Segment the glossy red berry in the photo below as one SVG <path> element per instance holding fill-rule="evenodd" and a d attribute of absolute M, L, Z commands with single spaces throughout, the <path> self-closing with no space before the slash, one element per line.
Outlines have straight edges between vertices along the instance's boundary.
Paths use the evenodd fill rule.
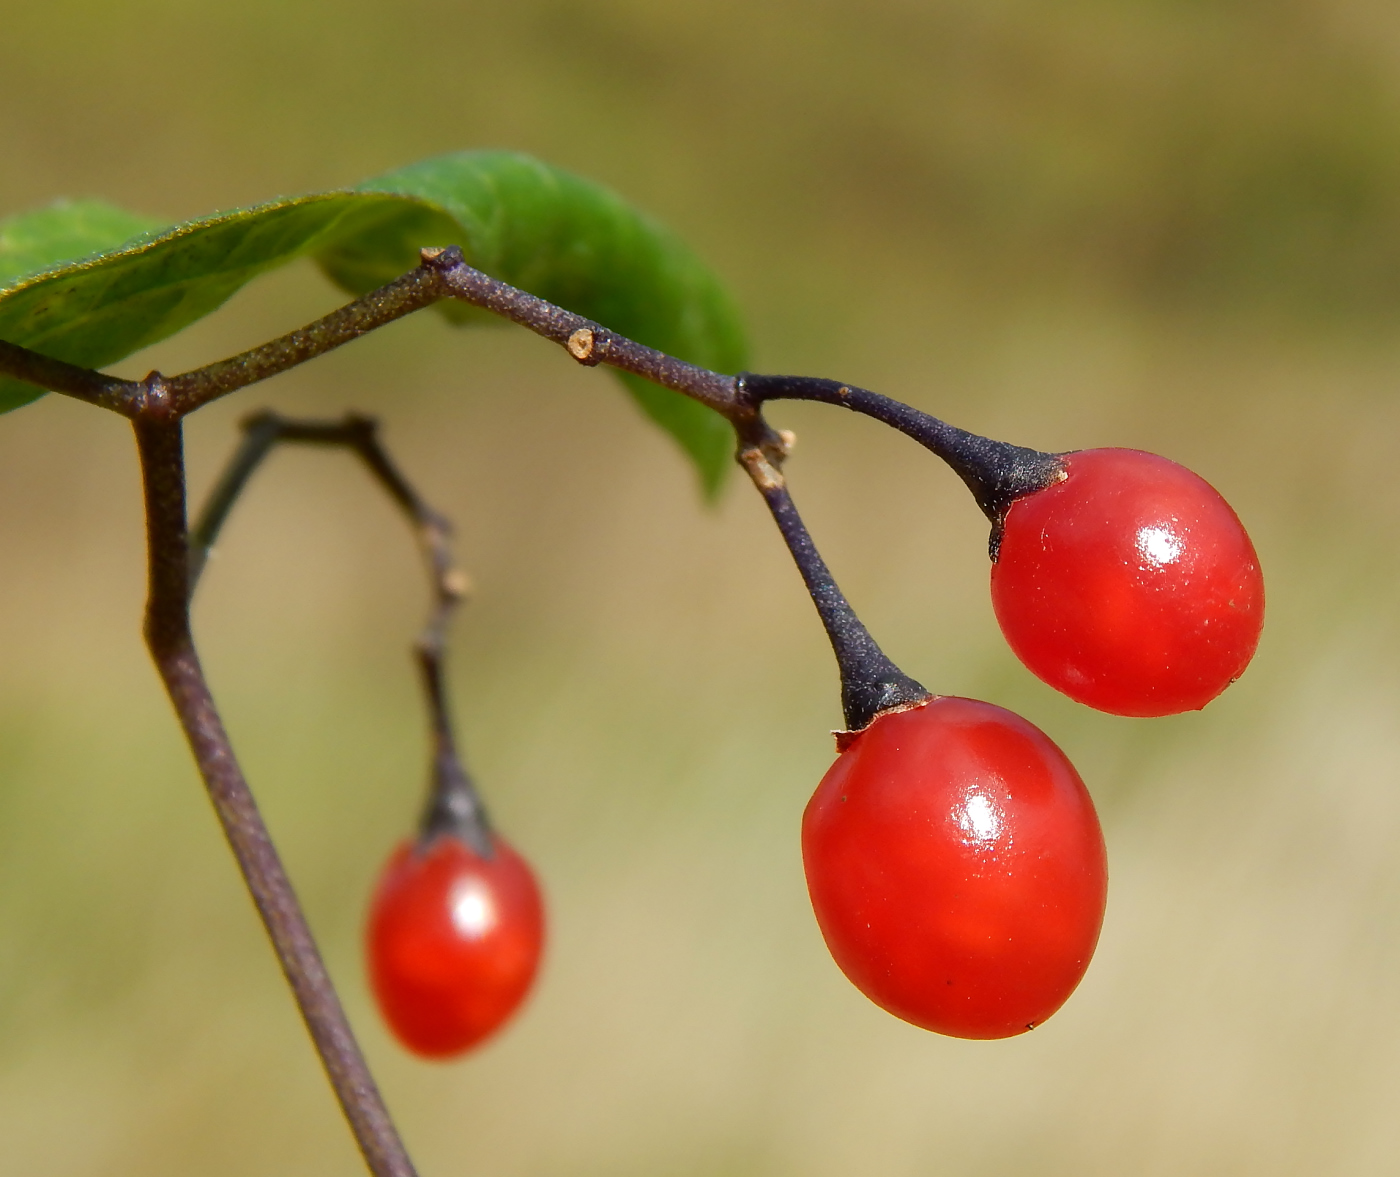
<path fill-rule="evenodd" d="M 999 624 L 1016 655 L 1041 679 L 1080 702 L 1121 716 L 1158 716 L 1202 708 L 1243 672 L 1257 647 L 1263 621 L 1264 591 L 1256 552 L 1233 510 L 1207 482 L 1177 463 L 1141 451 L 1108 448 L 1066 454 L 1063 480 L 1017 500 L 1009 509 L 991 576 L 992 601 Z"/>
<path fill-rule="evenodd" d="M 920 1027 L 963 1038 L 987 1039 L 1013 1036 L 1038 1025 L 1058 1009 L 1080 981 L 1095 947 L 1104 911 L 1107 878 L 1104 844 L 1091 798 L 1063 753 L 1031 723 L 995 705 L 956 697 L 935 697 L 921 707 L 882 715 L 849 743 L 818 786 L 803 815 L 802 848 L 809 893 L 826 944 L 846 976 L 877 1005 Z"/>
<path fill-rule="evenodd" d="M 372 986 L 384 1017 L 404 1046 L 425 1057 L 442 1058 L 460 1053 L 487 1038 L 507 1020 L 525 997 L 537 970 L 543 942 L 544 918 L 540 893 L 529 866 L 501 837 L 493 836 L 494 854 L 484 859 L 457 837 L 445 834 L 431 839 L 424 848 L 412 841 L 399 846 L 387 865 L 373 897 L 368 928 L 368 958 Z"/>

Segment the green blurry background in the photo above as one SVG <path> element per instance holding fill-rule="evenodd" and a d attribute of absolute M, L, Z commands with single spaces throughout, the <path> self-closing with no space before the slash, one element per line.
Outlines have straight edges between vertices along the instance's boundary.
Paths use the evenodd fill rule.
<path fill-rule="evenodd" d="M 0 0 L 0 214 L 87 194 L 173 218 L 358 179 L 435 152 L 483 145 L 522 149 L 606 182 L 680 231 L 726 278 L 750 317 L 758 367 L 855 379 L 980 431 L 1050 450 L 1120 443 L 1165 452 L 1211 479 L 1250 525 L 1269 579 L 1270 621 L 1252 671 L 1204 713 L 1143 722 L 1090 714 L 1031 679 L 1000 641 L 986 597 L 985 527 L 958 482 L 905 439 L 819 406 L 782 406 L 774 419 L 801 434 L 791 481 L 833 568 L 889 652 L 930 687 L 1006 704 L 1045 728 L 1078 764 L 1105 818 L 1114 883 L 1101 948 L 1081 990 L 1046 1027 L 1001 1044 L 943 1040 L 897 1022 L 860 998 L 826 956 L 807 906 L 796 839 L 801 808 L 832 755 L 836 679 L 814 615 L 756 497 L 736 483 L 717 511 L 700 507 L 690 471 L 605 376 L 512 329 L 455 332 L 426 315 L 203 412 L 189 426 L 193 482 L 202 490 L 249 409 L 381 413 L 396 454 L 460 525 L 460 551 L 480 590 L 457 630 L 453 679 L 468 746 L 499 823 L 538 866 L 550 903 L 550 952 L 534 999 L 506 1034 L 466 1062 L 428 1066 L 403 1055 L 376 1022 L 359 963 L 361 911 L 378 865 L 412 821 L 424 782 L 425 740 L 407 654 L 425 599 L 410 539 L 347 458 L 280 453 L 239 508 L 198 601 L 198 631 L 227 719 L 384 1088 L 426 1177 L 997 1175 L 1390 1174 L 1400 1165 L 1400 608 L 1400 14 L 1381 0 L 910 0 L 377 2 Z M 139 643 L 143 551 L 132 445 L 117 419 L 55 396 L 0 420 L 0 1175 L 342 1175 L 361 1171 Z M 121 370 L 194 366 L 298 325 L 338 301 L 310 266 L 255 284 L 219 315 Z"/>

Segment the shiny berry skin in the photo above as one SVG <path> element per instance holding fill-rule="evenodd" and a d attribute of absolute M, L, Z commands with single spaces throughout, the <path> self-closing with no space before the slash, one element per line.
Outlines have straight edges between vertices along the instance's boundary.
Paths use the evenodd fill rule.
<path fill-rule="evenodd" d="M 1207 482 L 1177 463 L 1141 451 L 1109 448 L 1076 452 L 1064 456 L 1065 479 L 1017 500 L 1009 509 L 990 581 L 993 606 L 1005 637 L 1022 662 L 1041 679 L 1076 700 L 1107 712 L 1128 716 L 1160 716 L 1201 708 L 1243 673 L 1257 646 L 1265 612 L 1263 584 L 1256 552 L 1233 510 Z"/>
<path fill-rule="evenodd" d="M 501 837 L 493 836 L 494 854 L 484 859 L 459 838 L 445 834 L 435 837 L 423 848 L 411 841 L 399 846 L 387 864 L 372 901 L 367 938 L 370 979 L 383 1016 L 405 1048 L 425 1057 L 446 1058 L 471 1048 L 498 1030 L 525 998 L 537 970 L 543 942 L 544 920 L 541 895 L 529 866 Z"/>
<path fill-rule="evenodd" d="M 843 972 L 872 1002 L 916 1026 L 961 1038 L 988 1039 L 1015 1036 L 1043 1022 L 1066 1001 L 1088 966 L 1102 924 L 1107 882 L 1105 848 L 1093 804 L 1078 774 L 1060 750 L 1031 723 L 993 704 L 955 697 L 937 697 L 912 710 L 884 714 L 845 746 L 806 807 L 802 827 L 803 860 L 813 908 L 827 946 Z"/>

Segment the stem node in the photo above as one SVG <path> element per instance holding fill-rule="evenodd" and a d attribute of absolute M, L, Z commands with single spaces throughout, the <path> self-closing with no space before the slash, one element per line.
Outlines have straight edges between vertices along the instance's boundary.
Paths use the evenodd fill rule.
<path fill-rule="evenodd" d="M 573 331 L 567 338 L 566 347 L 571 356 L 581 364 L 588 366 L 595 366 L 600 362 L 601 357 L 595 357 L 595 333 L 591 327 L 582 327 Z"/>
<path fill-rule="evenodd" d="M 738 461 L 746 469 L 755 485 L 762 493 L 783 489 L 786 484 L 785 478 L 780 469 L 772 463 L 762 449 L 755 447 L 741 449 L 738 454 Z"/>

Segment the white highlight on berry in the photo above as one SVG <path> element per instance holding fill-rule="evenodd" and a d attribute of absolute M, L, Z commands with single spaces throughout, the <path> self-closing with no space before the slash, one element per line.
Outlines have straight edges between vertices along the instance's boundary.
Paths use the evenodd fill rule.
<path fill-rule="evenodd" d="M 491 901 L 490 895 L 478 880 L 464 880 L 455 886 L 451 899 L 451 915 L 454 926 L 468 939 L 479 939 L 492 929 L 497 919 L 497 913 Z"/>
<path fill-rule="evenodd" d="M 1137 547 L 1146 558 L 1159 565 L 1170 564 L 1179 559 L 1184 549 L 1183 541 L 1167 527 L 1144 527 L 1137 534 Z"/>
<path fill-rule="evenodd" d="M 975 792 L 969 794 L 957 813 L 956 819 L 959 826 L 971 839 L 981 842 L 988 842 L 996 840 L 1002 829 L 1002 815 L 991 798 L 982 793 Z"/>

